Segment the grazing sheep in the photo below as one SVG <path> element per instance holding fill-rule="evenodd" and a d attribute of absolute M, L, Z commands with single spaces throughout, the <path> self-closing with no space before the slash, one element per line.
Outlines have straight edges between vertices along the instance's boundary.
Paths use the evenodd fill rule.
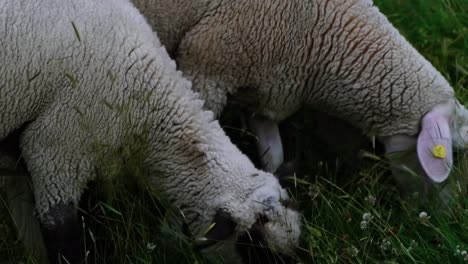
<path fill-rule="evenodd" d="M 258 228 L 259 218 L 262 232 L 272 245 L 284 251 L 292 250 L 298 241 L 300 217 L 298 213 L 282 205 L 287 195 L 273 175 L 258 170 L 230 141 L 210 112 L 202 110 L 203 103 L 191 89 L 191 83 L 184 79 L 143 17 L 128 0 L 46 0 L 40 1 L 18 0 L 0 0 L 0 60 L 3 64 L 0 70 L 0 141 L 17 129 L 23 127 L 20 137 L 20 148 L 28 170 L 32 178 L 37 214 L 42 225 L 44 238 L 50 260 L 57 263 L 61 254 L 71 263 L 78 263 L 82 258 L 80 228 L 76 207 L 87 183 L 103 173 L 107 157 L 119 152 L 124 160 L 126 153 L 121 149 L 136 148 L 144 156 L 143 165 L 152 176 L 149 181 L 154 189 L 161 192 L 172 204 L 183 212 L 190 231 L 196 238 L 205 237 L 211 242 L 234 239 L 254 225 Z M 214 227 L 204 233 L 215 222 Z"/>
<path fill-rule="evenodd" d="M 388 154 L 417 148 L 418 163 L 432 182 L 440 183 L 448 177 L 452 163 L 452 146 L 465 149 L 468 138 L 468 111 L 455 99 L 453 90 L 441 74 L 408 43 L 369 0 L 293 0 L 289 1 L 273 0 L 262 1 L 256 0 L 229 1 L 225 0 L 133 0 L 155 30 L 185 76 L 193 82 L 193 87 L 206 101 L 205 106 L 217 114 L 221 112 L 230 97 L 250 112 L 252 129 L 259 139 L 259 153 L 270 150 L 266 162 L 266 169 L 273 171 L 283 162 L 283 152 L 277 124 L 306 104 L 346 121 L 368 135 L 374 136 L 384 144 Z M 396 168 L 405 165 L 407 161 L 390 158 Z"/>

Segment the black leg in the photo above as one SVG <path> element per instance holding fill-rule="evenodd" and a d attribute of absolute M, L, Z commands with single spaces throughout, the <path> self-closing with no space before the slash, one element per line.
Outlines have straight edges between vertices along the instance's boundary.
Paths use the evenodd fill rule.
<path fill-rule="evenodd" d="M 84 253 L 82 249 L 82 234 L 81 223 L 78 217 L 76 206 L 71 203 L 67 204 L 60 203 L 51 208 L 46 214 L 45 221 L 48 223 L 43 223 L 42 229 L 43 235 L 47 250 L 50 263 L 68 263 L 73 264 L 82 262 L 84 258 Z"/>

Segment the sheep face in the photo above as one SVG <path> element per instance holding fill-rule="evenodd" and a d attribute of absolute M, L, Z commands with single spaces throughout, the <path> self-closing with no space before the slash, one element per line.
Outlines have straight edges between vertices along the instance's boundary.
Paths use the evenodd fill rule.
<path fill-rule="evenodd" d="M 250 234 L 254 234 L 267 244 L 269 248 L 276 252 L 287 253 L 291 253 L 298 244 L 300 232 L 300 216 L 298 212 L 288 207 L 289 201 L 289 197 L 283 188 L 279 184 L 278 180 L 268 173 L 259 171 L 257 175 L 253 176 L 255 186 L 261 186 L 257 188 L 243 201 L 239 201 L 239 199 L 234 199 L 220 206 L 213 218 L 214 226 L 206 232 L 203 238 L 198 240 L 198 247 L 200 247 L 205 255 L 210 255 L 212 252 L 218 254 L 227 255 L 222 252 L 228 252 L 232 254 L 234 248 L 239 246 L 237 243 L 241 238 L 250 237 L 251 240 L 240 242 L 243 244 L 250 244 L 255 243 L 256 238 L 252 238 Z"/>
<path fill-rule="evenodd" d="M 452 136 L 454 147 L 457 149 L 464 149 L 468 148 L 468 110 L 462 105 L 457 102 L 455 108 L 455 113 L 452 122 Z"/>
<path fill-rule="evenodd" d="M 466 148 L 466 144 L 468 137 L 468 126 L 467 111 L 457 100 L 450 100 L 449 102 L 435 106 L 429 113 L 425 114 L 422 120 L 421 130 L 418 136 L 417 143 L 417 152 L 419 161 L 426 175 L 434 182 L 439 183 L 445 181 L 450 173 L 453 162 L 452 148 L 461 149 Z"/>
<path fill-rule="evenodd" d="M 403 188 L 403 192 L 407 194 L 413 194 L 416 192 L 425 197 L 435 192 L 441 198 L 442 202 L 447 203 L 451 197 L 450 188 L 438 185 L 447 179 L 451 171 L 453 163 L 453 148 L 461 150 L 467 148 L 468 136 L 468 111 L 457 100 L 450 100 L 446 103 L 437 105 L 430 111 L 423 116 L 421 122 L 421 128 L 417 136 L 399 135 L 383 138 L 382 141 L 385 145 L 387 154 L 392 165 L 393 175 Z"/>
<path fill-rule="evenodd" d="M 290 200 L 285 190 L 280 185 L 277 179 L 268 173 L 261 172 L 259 176 L 265 178 L 266 184 L 254 191 L 249 202 L 256 218 L 254 224 L 250 226 L 246 232 L 256 231 L 271 248 L 276 251 L 286 253 L 291 253 L 298 243 L 300 232 L 300 217 L 298 212 L 290 208 Z"/>

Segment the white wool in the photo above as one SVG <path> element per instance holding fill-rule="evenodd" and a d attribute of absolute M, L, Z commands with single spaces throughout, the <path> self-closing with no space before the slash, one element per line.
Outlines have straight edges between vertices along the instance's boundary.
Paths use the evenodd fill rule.
<path fill-rule="evenodd" d="M 240 1 L 218 0 L 132 0 L 156 31 L 161 34 L 161 40 L 177 63 L 178 67 L 193 84 L 193 89 L 198 92 L 205 101 L 205 107 L 219 116 L 230 99 L 252 116 L 270 120 L 270 125 L 259 130 L 252 129 L 258 138 L 258 153 L 264 157 L 264 168 L 270 170 L 278 168 L 283 160 L 282 145 L 278 130 L 270 129 L 305 105 L 348 123 L 366 135 L 383 141 L 387 149 L 409 150 L 410 145 L 399 142 L 399 147 L 388 144 L 388 138 L 404 136 L 414 141 L 420 133 L 423 116 L 440 106 L 448 104 L 452 106 L 458 105 L 452 88 L 445 78 L 406 40 L 370 0 L 250 0 Z M 449 116 L 452 143 L 455 148 L 466 148 L 468 140 L 468 115 L 465 107 L 458 107 Z M 334 137 L 327 135 L 329 143 L 343 142 L 343 132 Z M 401 173 L 395 177 L 406 178 Z M 318 118 L 312 113 L 310 118 Z"/>
<path fill-rule="evenodd" d="M 252 113 L 267 117 L 275 121 L 282 121 L 306 104 L 318 110 L 345 120 L 365 133 L 380 136 L 403 134 L 417 135 L 422 116 L 438 104 L 443 104 L 454 98 L 454 91 L 442 75 L 412 47 L 370 0 L 298 0 L 290 1 L 268 0 L 232 1 L 218 0 L 132 0 L 148 19 L 153 28 L 164 36 L 160 39 L 173 53 L 180 69 L 193 83 L 193 87 L 206 101 L 205 107 L 219 114 L 227 103 L 228 95 Z"/>
<path fill-rule="evenodd" d="M 184 211 L 194 234 L 199 235 L 212 223 L 214 214 L 220 210 L 230 213 L 242 232 L 248 229 L 267 209 L 257 204 L 264 202 L 271 203 L 276 210 L 294 216 L 285 222 L 296 227 L 286 241 L 282 235 L 278 244 L 294 247 L 297 243 L 299 234 L 299 218 L 296 212 L 285 208 L 278 202 L 282 191 L 278 182 L 272 175 L 261 172 L 232 144 L 210 112 L 201 110 L 203 103 L 191 89 L 191 83 L 184 79 L 141 14 L 127 0 L 52 0 L 36 1 L 22 0 L 14 1 L 0 0 L 0 61 L 5 62 L 0 69 L 0 140 L 25 123 L 30 122 L 21 134 L 21 152 L 32 178 L 37 212 L 42 223 L 52 227 L 58 221 L 47 213 L 58 204 L 77 203 L 87 182 L 94 179 L 108 156 L 123 147 L 139 144 L 145 158 L 144 164 L 154 177 L 149 181 L 177 207 Z"/>

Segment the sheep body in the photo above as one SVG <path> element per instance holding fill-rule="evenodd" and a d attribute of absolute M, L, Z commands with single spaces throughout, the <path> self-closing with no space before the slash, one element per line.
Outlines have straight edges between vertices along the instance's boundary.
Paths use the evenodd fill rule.
<path fill-rule="evenodd" d="M 453 97 L 453 91 L 447 82 L 396 30 L 369 0 L 345 1 L 340 0 L 288 1 L 234 1 L 212 0 L 206 5 L 204 14 L 197 24 L 184 31 L 184 36 L 175 49 L 170 42 L 168 50 L 177 50 L 176 59 L 180 68 L 194 83 L 194 88 L 209 102 L 205 105 L 219 115 L 226 103 L 226 95 L 231 94 L 253 112 L 281 122 L 304 104 L 310 104 L 321 110 L 333 113 L 365 131 L 377 130 L 379 135 L 387 136 L 402 132 L 411 135 L 417 134 L 420 117 L 435 105 L 446 102 Z M 165 23 L 157 23 L 167 14 L 159 11 L 161 6 L 172 5 L 172 1 L 158 0 L 135 0 L 136 6 L 152 21 L 157 32 L 164 30 Z M 420 89 L 406 89 L 404 81 L 418 81 Z M 382 97 L 389 98 L 389 102 L 381 102 Z"/>
<path fill-rule="evenodd" d="M 288 241 L 278 241 L 280 245 L 288 244 L 292 248 L 297 242 L 299 231 L 299 216 L 279 203 L 288 196 L 272 175 L 258 170 L 228 139 L 210 112 L 201 110 L 203 103 L 191 90 L 191 83 L 184 79 L 141 14 L 126 0 L 98 1 L 86 0 L 72 1 L 50 0 L 35 2 L 24 0 L 14 1 L 0 0 L 0 60 L 6 62 L 0 71 L 0 140 L 29 121 L 20 137 L 20 148 L 33 182 L 37 213 L 45 229 L 54 231 L 75 218 L 76 206 L 87 183 L 99 175 L 99 169 L 105 167 L 106 157 L 128 146 L 139 145 L 144 158 L 143 164 L 153 176 L 150 180 L 153 188 L 164 193 L 172 204 L 182 210 L 193 234 L 201 237 L 219 211 L 228 214 L 236 225 L 236 233 L 244 232 L 256 222 L 260 214 L 276 222 L 274 230 L 266 226 L 264 231 L 280 239 L 289 232 Z M 288 215 L 287 219 L 277 215 Z"/>
<path fill-rule="evenodd" d="M 181 10 L 170 13 L 175 25 L 186 23 L 173 33 L 181 36 L 168 35 L 167 40 L 181 39 L 176 45 L 173 41 L 163 42 L 173 53 L 180 69 L 194 83 L 193 87 L 206 101 L 206 107 L 219 114 L 226 104 L 229 95 L 254 116 L 266 117 L 275 123 L 283 120 L 304 105 L 308 105 L 347 121 L 368 135 L 373 135 L 387 143 L 389 138 L 400 135 L 415 137 L 420 131 L 423 116 L 442 105 L 449 105 L 451 109 L 448 115 L 438 112 L 449 120 L 452 135 L 444 136 L 455 137 L 462 132 L 462 142 L 468 141 L 467 118 L 460 119 L 455 126 L 451 122 L 466 114 L 466 110 L 456 101 L 453 90 L 442 75 L 405 40 L 370 0 L 303 0 L 283 1 L 275 0 L 263 1 L 251 0 L 237 1 L 215 0 L 184 1 L 193 7 L 202 6 L 198 12 Z M 167 32 L 168 25 L 157 21 L 166 21 L 169 13 L 159 11 L 169 9 L 182 1 L 152 0 L 134 0 L 135 4 L 149 20 L 157 32 Z M 273 161 L 282 161 L 281 143 L 272 143 L 260 137 L 260 153 L 266 149 L 263 143 L 272 144 L 274 157 L 269 157 Z M 437 175 L 423 165 L 432 180 L 440 181 L 446 178 L 447 170 Z M 436 165 L 440 167 L 451 160 L 443 160 Z M 413 147 L 407 144 L 401 150 Z M 393 148 L 391 142 L 386 147 Z"/>

